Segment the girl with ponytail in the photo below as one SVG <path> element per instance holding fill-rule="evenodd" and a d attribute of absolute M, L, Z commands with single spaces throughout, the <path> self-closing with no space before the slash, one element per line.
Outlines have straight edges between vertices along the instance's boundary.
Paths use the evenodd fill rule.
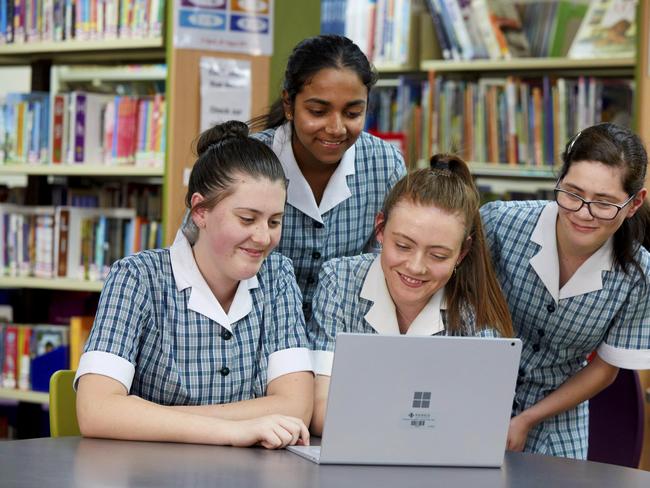
<path fill-rule="evenodd" d="M 508 303 L 516 333 L 523 343 L 521 362 L 507 448 L 558 456 L 586 459 L 588 447 L 588 400 L 615 380 L 619 368 L 650 369 L 650 216 L 645 185 L 648 158 L 640 138 L 628 129 L 609 123 L 588 127 L 567 142 L 553 202 L 493 202 L 480 209 L 496 271 Z M 588 364 L 586 357 L 594 351 L 595 355 Z"/>
<path fill-rule="evenodd" d="M 313 379 L 299 292 L 290 261 L 277 253 L 271 254 L 280 237 L 287 188 L 282 168 L 271 148 L 249 137 L 247 125 L 234 121 L 218 125 L 202 134 L 197 143 L 198 157 L 191 172 L 186 200 L 189 216 L 170 248 L 145 251 L 115 262 L 103 288 L 94 324 L 75 378 L 79 427 L 84 436 L 137 440 L 262 446 L 273 449 L 310 440 L 307 429 L 312 411 Z"/>
<path fill-rule="evenodd" d="M 375 235 L 382 247 L 379 255 L 368 254 L 334 259 L 323 265 L 314 298 L 313 316 L 307 327 L 313 349 L 314 369 L 317 375 L 312 433 L 320 433 L 324 418 L 336 333 L 344 332 L 391 334 L 482 336 L 512 336 L 510 316 L 489 258 L 479 213 L 479 196 L 466 164 L 456 156 L 436 155 L 431 159 L 430 168 L 414 171 L 397 182 L 385 199 L 382 211 L 375 217 Z"/>

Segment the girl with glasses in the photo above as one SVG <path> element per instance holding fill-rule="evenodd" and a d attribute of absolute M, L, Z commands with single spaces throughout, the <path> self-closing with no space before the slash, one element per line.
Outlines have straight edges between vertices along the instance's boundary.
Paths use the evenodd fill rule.
<path fill-rule="evenodd" d="M 588 400 L 614 381 L 619 368 L 650 369 L 650 208 L 645 200 L 647 193 L 645 186 L 647 155 L 640 138 L 627 129 L 613 124 L 605 123 L 585 129 L 569 141 L 562 156 L 563 162 L 555 192 L 555 201 L 493 202 L 483 206 L 481 212 L 496 271 L 509 306 L 516 334 L 523 340 L 522 356 L 508 439 L 508 448 L 581 459 L 586 459 L 588 444 Z M 597 352 L 589 363 L 586 358 L 593 350 Z"/>

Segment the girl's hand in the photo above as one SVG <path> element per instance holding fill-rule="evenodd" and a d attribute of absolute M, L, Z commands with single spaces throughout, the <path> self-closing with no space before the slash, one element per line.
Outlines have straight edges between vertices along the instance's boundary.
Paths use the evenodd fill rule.
<path fill-rule="evenodd" d="M 523 451 L 528 435 L 529 431 L 533 426 L 527 421 L 525 417 L 521 414 L 512 418 L 511 418 L 508 432 L 506 449 L 512 451 Z"/>
<path fill-rule="evenodd" d="M 309 445 L 309 432 L 306 426 L 302 420 L 294 417 L 279 415 L 270 415 L 249 420 L 237 421 L 233 422 L 232 446 L 244 447 L 259 444 L 268 449 L 278 449 L 297 444 Z"/>

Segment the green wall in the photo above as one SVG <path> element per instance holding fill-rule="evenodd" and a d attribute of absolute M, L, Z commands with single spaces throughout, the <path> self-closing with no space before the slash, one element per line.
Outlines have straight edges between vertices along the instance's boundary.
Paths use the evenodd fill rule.
<path fill-rule="evenodd" d="M 286 62 L 294 46 L 302 39 L 320 34 L 320 0 L 276 0 L 274 6 L 274 44 L 270 70 L 269 103 L 273 103 L 280 93 Z"/>

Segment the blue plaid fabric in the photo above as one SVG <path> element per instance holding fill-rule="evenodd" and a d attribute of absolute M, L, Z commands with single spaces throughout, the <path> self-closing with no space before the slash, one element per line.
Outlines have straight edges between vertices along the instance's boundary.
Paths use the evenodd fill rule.
<path fill-rule="evenodd" d="M 271 254 L 264 262 L 258 274 L 259 287 L 250 289 L 253 311 L 232 325 L 232 334 L 214 321 L 188 308 L 191 287 L 178 292 L 173 276 L 169 248 L 142 252 L 123 259 L 114 264 L 103 288 L 94 324 L 84 351 L 102 351 L 120 356 L 136 366 L 130 393 L 162 405 L 194 405 L 228 403 L 264 396 L 266 390 L 268 357 L 274 352 L 291 348 L 307 347 L 300 296 L 289 260 L 277 253 Z M 224 376 L 224 367 L 229 369 Z"/>
<path fill-rule="evenodd" d="M 336 333 L 343 332 L 376 334 L 376 330 L 366 321 L 365 316 L 372 306 L 372 302 L 360 297 L 364 282 L 371 266 L 376 257 L 376 254 L 365 254 L 357 256 L 334 259 L 324 264 L 320 273 L 319 282 L 314 297 L 313 315 L 307 325 L 308 337 L 313 351 L 334 351 Z M 461 318 L 463 329 L 461 333 L 455 335 L 470 336 L 495 337 L 499 335 L 494 329 L 484 328 L 477 330 L 475 316 L 468 306 L 461 314 Z M 442 321 L 445 322 L 445 310 L 441 310 Z M 447 335 L 445 330 L 438 335 Z"/>
<path fill-rule="evenodd" d="M 628 276 L 618 269 L 603 272 L 603 289 L 563 299 L 556 303 L 528 261 L 539 252 L 540 246 L 529 239 L 547 202 L 532 201 L 527 202 L 491 202 L 480 209 L 497 274 L 510 309 L 516 334 L 523 341 L 523 347 L 515 401 L 512 414 L 517 415 L 547 396 L 586 365 L 586 357 L 602 343 L 624 350 L 646 350 L 650 348 L 650 307 L 648 297 L 650 286 L 650 253 L 641 248 L 635 257 L 646 273 L 631 272 Z M 584 402 L 573 409 L 546 420 L 531 430 L 525 447 L 525 451 L 581 459 L 586 459 L 588 443 L 588 403 Z"/>
<path fill-rule="evenodd" d="M 381 210 L 385 196 L 400 178 L 406 174 L 403 158 L 395 147 L 369 134 L 363 132 L 355 144 L 355 174 L 347 176 L 347 183 L 352 195 L 347 199 L 323 215 L 324 225 L 314 220 L 291 205 L 287 203 L 283 222 L 282 235 L 278 250 L 293 261 L 297 282 L 303 294 L 305 317 L 310 317 L 312 299 L 322 264 L 331 258 L 356 255 L 362 253 L 373 232 L 375 215 Z M 275 129 L 271 129 L 253 135 L 272 148 Z"/>

